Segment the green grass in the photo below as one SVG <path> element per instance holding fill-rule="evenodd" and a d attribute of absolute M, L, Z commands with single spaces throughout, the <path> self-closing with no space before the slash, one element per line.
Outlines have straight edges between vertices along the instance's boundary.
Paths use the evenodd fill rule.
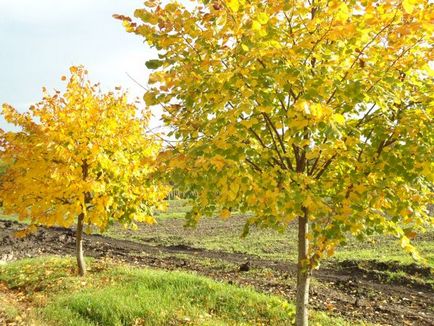
<path fill-rule="evenodd" d="M 359 242 L 355 240 L 350 242 L 348 245 L 341 248 L 336 253 L 335 258 L 338 260 L 374 260 L 382 262 L 394 261 L 404 265 L 410 264 L 415 262 L 413 258 L 402 250 L 398 240 L 391 238 L 376 236 L 373 241 Z M 431 236 L 432 240 L 415 240 L 414 243 L 423 256 L 431 267 L 434 268 L 434 231 L 426 234 L 427 238 Z"/>
<path fill-rule="evenodd" d="M 174 200 L 167 200 L 167 210 L 160 212 L 156 212 L 155 216 L 158 220 L 159 219 L 184 218 L 185 215 L 191 208 L 190 204 L 189 206 L 189 201 L 185 199 L 178 199 Z"/>
<path fill-rule="evenodd" d="M 18 221 L 18 217 L 15 215 L 6 215 L 1 213 L 1 209 L 0 212 L 0 219 L 3 220 Z M 22 223 L 26 223 L 25 221 Z"/>
<path fill-rule="evenodd" d="M 294 315 L 294 306 L 283 299 L 259 293 L 250 288 L 242 288 L 213 281 L 207 278 L 188 273 L 134 268 L 103 261 L 89 261 L 91 269 L 87 277 L 81 278 L 75 276 L 74 259 L 51 257 L 18 261 L 0 267 L 0 281 L 12 291 L 23 293 L 32 305 L 41 321 L 47 325 L 183 325 L 253 325 L 257 324 L 276 325 L 291 325 Z M 342 319 L 330 317 L 323 313 L 313 313 L 312 325 L 337 326 L 364 325 L 361 323 L 347 322 Z"/>

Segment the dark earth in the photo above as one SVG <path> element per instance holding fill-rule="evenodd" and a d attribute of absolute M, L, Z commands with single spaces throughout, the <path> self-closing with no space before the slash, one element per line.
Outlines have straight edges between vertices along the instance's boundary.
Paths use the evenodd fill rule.
<path fill-rule="evenodd" d="M 420 267 L 414 264 L 403 266 L 393 263 L 382 263 L 374 261 L 357 262 L 353 261 L 332 262 L 327 263 L 313 273 L 313 280 L 310 293 L 310 307 L 317 310 L 344 317 L 348 320 L 361 320 L 382 325 L 414 325 L 419 326 L 434 325 L 434 290 L 432 284 L 416 281 L 410 276 L 417 275 L 425 279 L 432 279 L 433 275 L 429 268 Z M 295 300 L 296 267 L 294 263 L 280 260 L 262 259 L 252 255 L 195 248 L 185 244 L 173 245 L 164 245 L 149 241 L 135 241 L 121 240 L 96 234 L 85 235 L 85 255 L 96 258 L 108 258 L 138 266 L 147 266 L 171 270 L 193 271 L 220 281 L 243 286 L 252 286 L 259 291 L 279 295 L 291 300 Z M 26 226 L 17 222 L 0 220 L 0 261 L 5 262 L 30 257 L 45 255 L 74 255 L 75 239 L 73 230 L 61 228 L 41 228 L 34 234 L 22 239 L 16 238 L 13 234 Z M 387 271 L 400 272 L 401 277 L 386 280 L 384 276 Z M 150 228 L 148 237 L 153 236 Z M 178 232 L 183 232 L 181 227 Z"/>

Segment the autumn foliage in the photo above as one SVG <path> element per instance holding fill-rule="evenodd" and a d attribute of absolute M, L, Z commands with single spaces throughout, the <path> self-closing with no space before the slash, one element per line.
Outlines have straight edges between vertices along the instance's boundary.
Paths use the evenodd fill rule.
<path fill-rule="evenodd" d="M 78 221 L 78 229 L 88 226 L 93 226 L 104 232 L 110 222 L 115 220 L 127 226 L 133 226 L 135 222 L 153 223 L 153 210 L 161 204 L 167 192 L 167 188 L 157 183 L 152 176 L 155 169 L 155 160 L 159 150 L 159 143 L 144 132 L 150 116 L 148 111 L 139 113 L 135 105 L 129 104 L 125 94 L 119 91 L 103 94 L 96 85 L 92 85 L 87 79 L 87 72 L 81 67 L 72 67 L 67 89 L 63 95 L 58 91 L 51 95 L 45 91 L 41 102 L 31 107 L 28 113 L 20 113 L 8 104 L 3 105 L 3 117 L 9 122 L 19 127 L 19 131 L 0 132 L 1 148 L 0 159 L 8 165 L 6 173 L 1 176 L 0 193 L 5 214 L 18 214 L 20 220 L 29 219 L 32 227 L 38 224 L 70 227 Z"/>
<path fill-rule="evenodd" d="M 150 89 L 144 96 L 149 106 L 160 105 L 164 108 L 166 124 L 173 128 L 172 135 L 182 142 L 168 166 L 174 169 L 176 181 L 199 193 L 189 219 L 194 224 L 202 215 L 210 215 L 217 210 L 223 218 L 228 218 L 233 210 L 254 213 L 245 226 L 258 225 L 285 229 L 293 220 L 300 222 L 299 283 L 306 279 L 309 270 L 318 266 L 321 258 L 333 255 L 335 248 L 351 236 L 362 238 L 377 233 L 396 236 L 405 250 L 420 258 L 410 240 L 416 233 L 434 225 L 433 218 L 427 215 L 426 205 L 432 200 L 433 164 L 434 73 L 428 62 L 434 59 L 434 5 L 426 1 L 405 0 L 353 1 L 250 1 L 238 0 L 197 2 L 188 8 L 177 2 L 164 3 L 150 0 L 145 3 L 145 8 L 136 10 L 134 18 L 119 16 L 127 30 L 138 35 L 158 50 L 158 59 L 147 61 L 147 67 L 155 70 L 149 79 Z M 306 316 L 297 316 L 298 325 L 307 324 Z M 299 287 L 299 293 L 308 291 Z"/>

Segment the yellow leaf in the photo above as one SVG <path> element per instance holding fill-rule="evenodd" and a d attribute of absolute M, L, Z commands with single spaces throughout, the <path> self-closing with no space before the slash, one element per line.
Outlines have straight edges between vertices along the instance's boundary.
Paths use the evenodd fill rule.
<path fill-rule="evenodd" d="M 340 124 L 344 124 L 345 122 L 345 117 L 341 114 L 333 114 L 333 119 L 336 123 Z"/>
<path fill-rule="evenodd" d="M 230 0 L 227 2 L 227 6 L 234 12 L 237 12 L 239 9 L 239 1 L 237 0 Z"/>
<path fill-rule="evenodd" d="M 327 250 L 327 256 L 329 257 L 333 256 L 335 252 L 335 248 L 333 247 L 329 247 Z"/>
<path fill-rule="evenodd" d="M 346 21 L 348 18 L 350 14 L 350 12 L 348 6 L 344 3 L 346 2 L 341 2 L 341 3 L 337 9 L 336 20 L 339 21 Z"/>
<path fill-rule="evenodd" d="M 408 237 L 407 236 L 403 236 L 401 239 L 401 244 L 402 248 L 406 249 L 410 245 L 410 241 Z"/>
<path fill-rule="evenodd" d="M 238 194 L 239 188 L 239 184 L 236 182 L 232 182 L 230 186 L 228 199 L 232 201 L 236 199 Z"/>
<path fill-rule="evenodd" d="M 408 14 L 412 14 L 417 3 L 417 0 L 403 0 L 402 3 L 403 8 L 406 13 Z"/>
<path fill-rule="evenodd" d="M 323 114 L 322 106 L 319 104 L 312 104 L 309 108 L 311 115 L 315 118 L 321 118 L 321 117 Z"/>
<path fill-rule="evenodd" d="M 256 204 L 257 200 L 256 196 L 254 195 L 256 194 L 249 194 L 251 195 L 247 196 L 246 200 L 248 204 L 252 206 Z"/>
<path fill-rule="evenodd" d="M 351 225 L 350 229 L 352 234 L 355 235 L 359 234 L 360 232 L 363 228 L 364 227 L 360 224 L 359 223 Z"/>
<path fill-rule="evenodd" d="M 309 195 L 305 200 L 303 204 L 305 207 L 311 211 L 315 210 L 316 206 L 315 202 L 313 200 Z"/>
<path fill-rule="evenodd" d="M 257 31 L 261 30 L 262 26 L 257 20 L 254 20 L 252 24 L 252 29 L 256 31 Z"/>
<path fill-rule="evenodd" d="M 222 156 L 218 155 L 217 155 L 210 159 L 210 163 L 214 165 L 217 169 L 219 172 L 225 165 L 225 160 Z"/>
<path fill-rule="evenodd" d="M 222 26 L 226 25 L 227 21 L 227 16 L 226 11 L 225 13 L 217 17 L 216 22 L 216 23 L 218 26 Z"/>
<path fill-rule="evenodd" d="M 318 156 L 318 152 L 316 151 L 311 151 L 306 153 L 306 158 L 309 160 L 317 157 Z"/>
<path fill-rule="evenodd" d="M 124 20 L 122 23 L 124 27 L 127 32 L 131 32 L 135 30 L 134 29 L 130 21 Z"/>
<path fill-rule="evenodd" d="M 305 119 L 290 119 L 288 123 L 288 127 L 293 128 L 297 130 L 303 129 L 303 128 L 309 124 L 309 121 Z"/>
<path fill-rule="evenodd" d="M 273 109 L 273 107 L 271 106 L 259 106 L 258 109 L 260 112 L 267 113 L 271 113 Z"/>
<path fill-rule="evenodd" d="M 249 48 L 246 44 L 242 43 L 244 44 L 241 44 L 242 49 L 247 52 L 248 50 L 249 52 Z"/>
<path fill-rule="evenodd" d="M 228 209 L 223 209 L 220 214 L 220 216 L 222 219 L 226 219 L 230 217 L 231 213 Z"/>
<path fill-rule="evenodd" d="M 366 190 L 366 185 L 360 184 L 357 185 L 352 188 L 358 193 L 361 194 Z"/>
<path fill-rule="evenodd" d="M 261 12 L 263 13 L 259 13 L 257 17 L 258 22 L 263 25 L 267 23 L 269 20 L 269 16 L 265 13 Z"/>
<path fill-rule="evenodd" d="M 275 40 L 272 40 L 268 43 L 272 46 L 278 49 L 281 49 L 282 48 L 282 44 L 279 42 Z"/>

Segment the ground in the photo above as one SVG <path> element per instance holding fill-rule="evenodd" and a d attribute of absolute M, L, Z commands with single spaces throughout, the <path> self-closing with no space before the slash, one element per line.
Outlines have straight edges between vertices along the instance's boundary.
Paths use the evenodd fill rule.
<path fill-rule="evenodd" d="M 220 281 L 243 286 L 250 285 L 261 292 L 274 294 L 292 301 L 295 297 L 295 230 L 290 228 L 284 234 L 268 230 L 256 230 L 246 239 L 239 238 L 245 217 L 239 216 L 223 221 L 217 218 L 203 219 L 196 229 L 184 229 L 182 220 L 173 217 L 185 208 L 171 208 L 173 210 L 160 215 L 157 226 L 142 225 L 136 232 L 113 226 L 105 236 L 98 234 L 87 235 L 85 239 L 85 251 L 87 256 L 98 258 L 109 258 L 135 266 L 149 266 L 170 270 L 193 271 Z M 360 321 L 383 325 L 434 325 L 434 276 L 429 266 L 418 266 L 396 246 L 395 240 L 378 238 L 376 243 L 365 242 L 359 243 L 351 242 L 337 254 L 337 259 L 326 261 L 313 276 L 310 305 L 315 311 L 324 311 L 333 316 L 340 316 L 355 323 Z M 0 255 L 4 261 L 50 254 L 74 254 L 74 236 L 72 230 L 59 228 L 41 229 L 35 234 L 23 239 L 14 239 L 13 232 L 24 227 L 15 221 L 1 221 L 0 226 Z M 434 233 L 428 233 L 415 240 L 433 268 L 433 255 Z"/>
<path fill-rule="evenodd" d="M 295 307 L 283 298 L 273 295 L 260 293 L 249 287 L 240 287 L 222 282 L 217 282 L 192 272 L 166 271 L 160 269 L 135 267 L 109 259 L 86 259 L 90 267 L 86 277 L 76 277 L 75 260 L 71 257 L 42 256 L 37 258 L 23 259 L 0 267 L 0 282 L 6 286 L 2 290 L 15 306 L 13 311 L 0 305 L 0 323 L 8 325 L 34 325 L 55 326 L 59 325 L 84 326 L 102 325 L 107 326 L 132 325 L 136 326 L 179 325 L 213 326 L 234 325 L 290 325 L 294 322 Z M 365 326 L 365 323 L 353 323 L 337 317 L 331 317 L 324 313 L 314 311 L 311 315 L 311 321 L 313 326 Z"/>

